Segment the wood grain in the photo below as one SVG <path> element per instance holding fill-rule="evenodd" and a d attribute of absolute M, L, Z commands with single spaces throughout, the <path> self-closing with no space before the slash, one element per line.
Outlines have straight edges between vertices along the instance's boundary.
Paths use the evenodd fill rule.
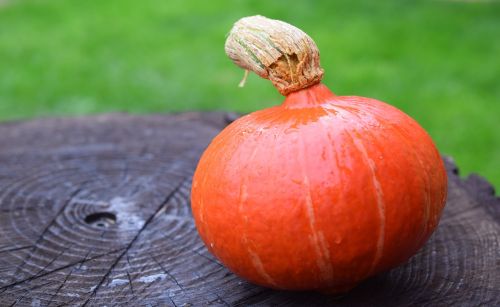
<path fill-rule="evenodd" d="M 166 306 L 317 306 L 411 305 L 500 306 L 500 202 L 490 184 L 475 174 L 463 180 L 458 176 L 458 170 L 450 158 L 445 158 L 449 179 L 449 198 L 439 228 L 424 248 L 405 265 L 367 281 L 343 297 L 331 297 L 313 293 L 275 291 L 252 285 L 232 274 L 209 254 L 198 237 L 190 214 L 189 197 L 191 177 L 200 154 L 210 141 L 236 115 L 223 113 L 184 113 L 164 116 L 136 116 L 117 114 L 80 118 L 50 119 L 0 124 L 0 306 L 52 306 L 73 305 L 96 306 L 135 305 Z"/>

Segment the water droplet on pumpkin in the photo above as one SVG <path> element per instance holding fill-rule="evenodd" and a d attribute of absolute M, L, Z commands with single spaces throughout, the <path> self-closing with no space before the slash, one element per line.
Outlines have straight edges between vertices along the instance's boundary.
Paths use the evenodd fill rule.
<path fill-rule="evenodd" d="M 379 160 L 383 160 L 383 156 L 381 154 L 378 158 Z"/>
<path fill-rule="evenodd" d="M 334 238 L 334 243 L 336 244 L 340 244 L 342 242 L 343 238 L 338 234 L 336 234 Z"/>

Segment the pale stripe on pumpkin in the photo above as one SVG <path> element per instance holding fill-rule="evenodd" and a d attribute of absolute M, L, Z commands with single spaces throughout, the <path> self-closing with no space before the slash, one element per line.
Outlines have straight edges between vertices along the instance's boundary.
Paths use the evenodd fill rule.
<path fill-rule="evenodd" d="M 248 169 L 253 165 L 253 161 L 256 155 L 257 151 L 259 147 L 257 146 L 252 152 L 249 157 L 243 173 L 248 174 L 244 177 L 243 177 L 240 183 L 240 188 L 238 208 L 239 212 L 243 215 L 246 227 L 248 224 L 248 216 L 245 214 L 243 214 L 243 204 L 247 201 L 248 197 L 248 185 L 250 173 L 249 174 Z M 276 285 L 275 281 L 271 277 L 265 269 L 261 259 L 260 258 L 257 253 L 252 250 L 248 245 L 247 233 L 246 232 L 246 228 L 245 226 L 242 236 L 242 242 L 245 246 L 250 257 L 251 262 L 257 273 L 265 280 L 271 285 Z"/>
<path fill-rule="evenodd" d="M 300 139 L 300 154 L 297 161 L 300 163 L 303 174 L 303 182 L 305 193 L 305 200 L 306 210 L 310 228 L 311 228 L 311 234 L 309 238 L 317 255 L 317 263 L 322 279 L 328 281 L 332 279 L 333 273 L 333 269 L 330 257 L 329 248 L 322 232 L 317 229 L 316 224 L 311 191 L 310 182 L 304 162 L 305 154 L 305 145 L 303 139 Z"/>
<path fill-rule="evenodd" d="M 247 250 L 250 256 L 253 265 L 259 274 L 270 284 L 276 287 L 276 283 L 267 272 L 265 269 L 261 260 L 257 253 L 253 252 L 249 247 Z"/>
<path fill-rule="evenodd" d="M 372 271 L 379 262 L 382 256 L 384 244 L 385 234 L 385 206 L 383 192 L 379 181 L 376 175 L 376 167 L 374 162 L 369 156 L 364 145 L 360 140 L 356 138 L 351 135 L 354 144 L 358 151 L 362 154 L 368 165 L 371 171 L 371 177 L 376 194 L 377 206 L 379 214 L 380 224 L 380 231 L 379 236 L 377 240 L 377 247 L 370 271 Z"/>

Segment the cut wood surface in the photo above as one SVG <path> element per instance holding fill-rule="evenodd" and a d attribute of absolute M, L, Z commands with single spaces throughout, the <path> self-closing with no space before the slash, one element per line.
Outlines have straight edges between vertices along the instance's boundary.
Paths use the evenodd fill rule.
<path fill-rule="evenodd" d="M 157 116 L 136 116 L 117 114 L 77 118 L 49 119 L 0 124 L 0 306 L 59 306 L 63 305 L 112 306 L 118 305 L 183 306 L 363 306 L 407 306 L 440 305 L 463 306 L 500 306 L 500 202 L 490 184 L 476 174 L 462 180 L 458 175 L 458 169 L 450 158 L 445 158 L 449 179 L 448 201 L 438 229 L 424 248 L 405 265 L 370 279 L 342 297 L 334 297 L 308 292 L 275 291 L 250 284 L 231 273 L 207 251 L 197 234 L 191 215 L 189 200 L 191 177 L 199 157 L 212 138 L 236 116 L 221 113 L 186 113 Z"/>

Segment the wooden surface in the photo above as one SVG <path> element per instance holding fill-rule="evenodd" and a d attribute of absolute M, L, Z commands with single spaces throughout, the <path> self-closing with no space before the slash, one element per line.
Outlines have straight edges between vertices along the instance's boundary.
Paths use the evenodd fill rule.
<path fill-rule="evenodd" d="M 367 281 L 344 297 L 329 297 L 314 293 L 275 291 L 252 285 L 232 274 L 209 254 L 198 237 L 191 217 L 189 203 L 190 179 L 199 156 L 210 140 L 233 116 L 222 113 L 186 113 L 169 116 L 133 116 L 117 114 L 75 119 L 50 119 L 0 124 L 0 306 L 122 305 L 209 306 L 310 306 L 405 305 L 500 306 L 500 200 L 494 196 L 493 188 L 482 178 L 474 175 L 462 180 L 457 176 L 458 170 L 450 159 L 445 159 L 449 176 L 449 199 L 439 228 L 424 248 L 405 265 Z"/>

